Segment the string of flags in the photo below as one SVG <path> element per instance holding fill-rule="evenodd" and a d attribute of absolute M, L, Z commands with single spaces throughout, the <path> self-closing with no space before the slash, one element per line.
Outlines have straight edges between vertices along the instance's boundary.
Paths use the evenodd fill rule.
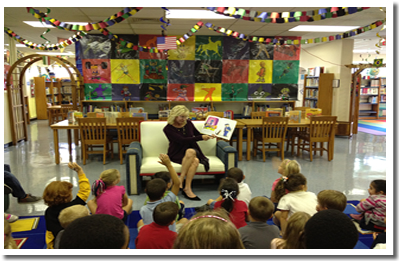
<path fill-rule="evenodd" d="M 230 7 L 206 7 L 209 11 L 213 11 L 217 14 L 233 17 L 237 19 L 241 19 L 251 21 L 269 23 L 279 23 L 302 22 L 306 21 L 309 22 L 317 21 L 329 18 L 334 18 L 342 16 L 356 13 L 371 7 L 330 7 L 307 11 L 283 12 L 260 12 L 252 10 L 247 10 L 242 8 Z"/>

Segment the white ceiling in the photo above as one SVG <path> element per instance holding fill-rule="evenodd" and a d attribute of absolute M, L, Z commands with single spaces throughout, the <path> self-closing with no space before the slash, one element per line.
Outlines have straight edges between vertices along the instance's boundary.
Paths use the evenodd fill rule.
<path fill-rule="evenodd" d="M 281 24 L 267 23 L 248 21 L 240 19 L 226 19 L 202 20 L 204 23 L 209 22 L 221 27 L 252 36 L 300 36 L 304 39 L 334 35 L 337 33 L 291 32 L 287 30 L 298 25 L 328 25 L 365 26 L 370 24 L 376 21 L 385 19 L 385 12 L 382 12 L 379 7 L 372 7 L 357 13 L 335 18 L 331 18 L 313 22 L 296 22 Z M 142 10 L 120 23 L 107 28 L 112 34 L 153 34 L 160 35 L 162 30 L 161 26 L 162 24 L 159 20 L 164 14 L 165 10 L 159 7 L 144 7 Z M 67 22 L 97 22 L 105 19 L 118 12 L 123 10 L 124 7 L 47 7 L 51 10 L 48 16 L 60 21 Z M 25 7 L 4 7 L 4 26 L 9 28 L 22 37 L 32 42 L 38 43 L 43 43 L 46 41 L 40 37 L 47 28 L 34 28 L 22 22 L 25 21 L 39 21 L 29 13 Z M 378 49 L 382 55 L 386 53 L 386 47 L 378 48 L 374 45 L 381 39 L 375 35 L 380 32 L 380 36 L 384 37 L 386 30 L 380 31 L 382 26 L 353 37 L 355 41 L 354 46 L 354 53 L 357 50 L 367 50 L 371 53 Z M 199 19 L 170 19 L 170 25 L 164 33 L 168 35 L 182 35 L 188 32 Z M 308 11 L 326 7 L 237 7 L 260 12 L 281 12 Z M 50 32 L 43 36 L 53 43 L 57 43 L 57 37 L 64 38 L 68 38 L 72 36 L 73 32 L 52 28 Z M 196 35 L 221 35 L 204 26 Z M 36 50 L 24 47 L 18 47 L 19 50 L 27 54 L 38 52 Z M 198 7 L 173 7 L 173 9 L 194 9 L 205 10 L 204 8 Z M 74 52 L 74 45 L 66 47 L 66 51 Z M 304 48 L 313 46 L 316 44 L 306 44 L 301 46 Z M 100 34 L 100 31 L 91 31 L 90 34 Z M 36 8 L 45 13 L 47 8 Z"/>

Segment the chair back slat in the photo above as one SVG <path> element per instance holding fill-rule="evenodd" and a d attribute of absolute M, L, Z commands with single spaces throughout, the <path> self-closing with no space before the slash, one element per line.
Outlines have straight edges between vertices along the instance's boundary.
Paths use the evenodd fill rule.
<path fill-rule="evenodd" d="M 78 118 L 78 123 L 81 133 L 82 138 L 86 144 L 101 144 L 105 143 L 106 139 L 106 119 L 104 118 Z"/>
<path fill-rule="evenodd" d="M 270 142 L 275 142 L 279 141 L 284 140 L 287 131 L 288 121 L 288 117 L 263 117 L 262 128 L 262 136 L 264 140 L 273 140 Z"/>
<path fill-rule="evenodd" d="M 206 113 L 205 118 L 208 116 L 214 116 L 222 118 L 224 118 L 224 112 L 210 111 Z"/>
<path fill-rule="evenodd" d="M 261 111 L 257 112 L 251 112 L 251 119 L 260 119 L 266 116 L 266 111 Z"/>
<path fill-rule="evenodd" d="M 333 136 L 332 134 L 334 130 L 337 118 L 337 116 L 314 116 L 310 118 L 310 139 L 315 142 L 328 142 Z"/>
<path fill-rule="evenodd" d="M 133 141 L 139 141 L 140 139 L 140 122 L 144 121 L 144 117 L 130 117 L 126 118 L 118 118 L 116 119 L 118 132 L 118 139 L 120 144 L 123 145 L 128 145 Z"/>

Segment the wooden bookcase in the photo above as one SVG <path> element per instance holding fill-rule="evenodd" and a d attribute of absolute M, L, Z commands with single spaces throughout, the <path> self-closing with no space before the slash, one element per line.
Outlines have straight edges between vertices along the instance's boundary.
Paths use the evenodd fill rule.
<path fill-rule="evenodd" d="M 35 90 L 36 106 L 37 119 L 40 120 L 44 119 L 48 119 L 47 106 L 48 102 L 52 105 L 60 105 L 62 100 L 61 89 L 61 84 L 59 79 L 53 78 L 49 81 L 45 81 L 45 77 L 34 77 Z"/>
<path fill-rule="evenodd" d="M 360 89 L 358 98 L 359 110 L 359 119 L 383 119 L 385 118 L 380 111 L 385 110 L 385 97 L 386 93 L 385 78 L 371 78 L 369 79 L 360 79 Z M 384 82 L 384 84 L 381 83 Z"/>
<path fill-rule="evenodd" d="M 319 108 L 322 109 L 322 115 L 332 115 L 332 105 L 333 91 L 332 86 L 334 78 L 334 73 L 321 73 L 320 76 L 311 76 L 305 75 L 305 79 L 304 84 L 305 82 L 303 97 L 303 107 Z"/>

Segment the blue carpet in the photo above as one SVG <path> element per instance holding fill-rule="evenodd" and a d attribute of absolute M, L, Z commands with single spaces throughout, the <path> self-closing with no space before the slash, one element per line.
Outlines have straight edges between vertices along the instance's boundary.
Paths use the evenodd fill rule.
<path fill-rule="evenodd" d="M 367 128 L 365 129 L 370 129 L 383 132 L 386 132 L 386 128 L 384 128 L 368 125 L 364 124 L 360 124 L 359 122 L 358 127 Z"/>

